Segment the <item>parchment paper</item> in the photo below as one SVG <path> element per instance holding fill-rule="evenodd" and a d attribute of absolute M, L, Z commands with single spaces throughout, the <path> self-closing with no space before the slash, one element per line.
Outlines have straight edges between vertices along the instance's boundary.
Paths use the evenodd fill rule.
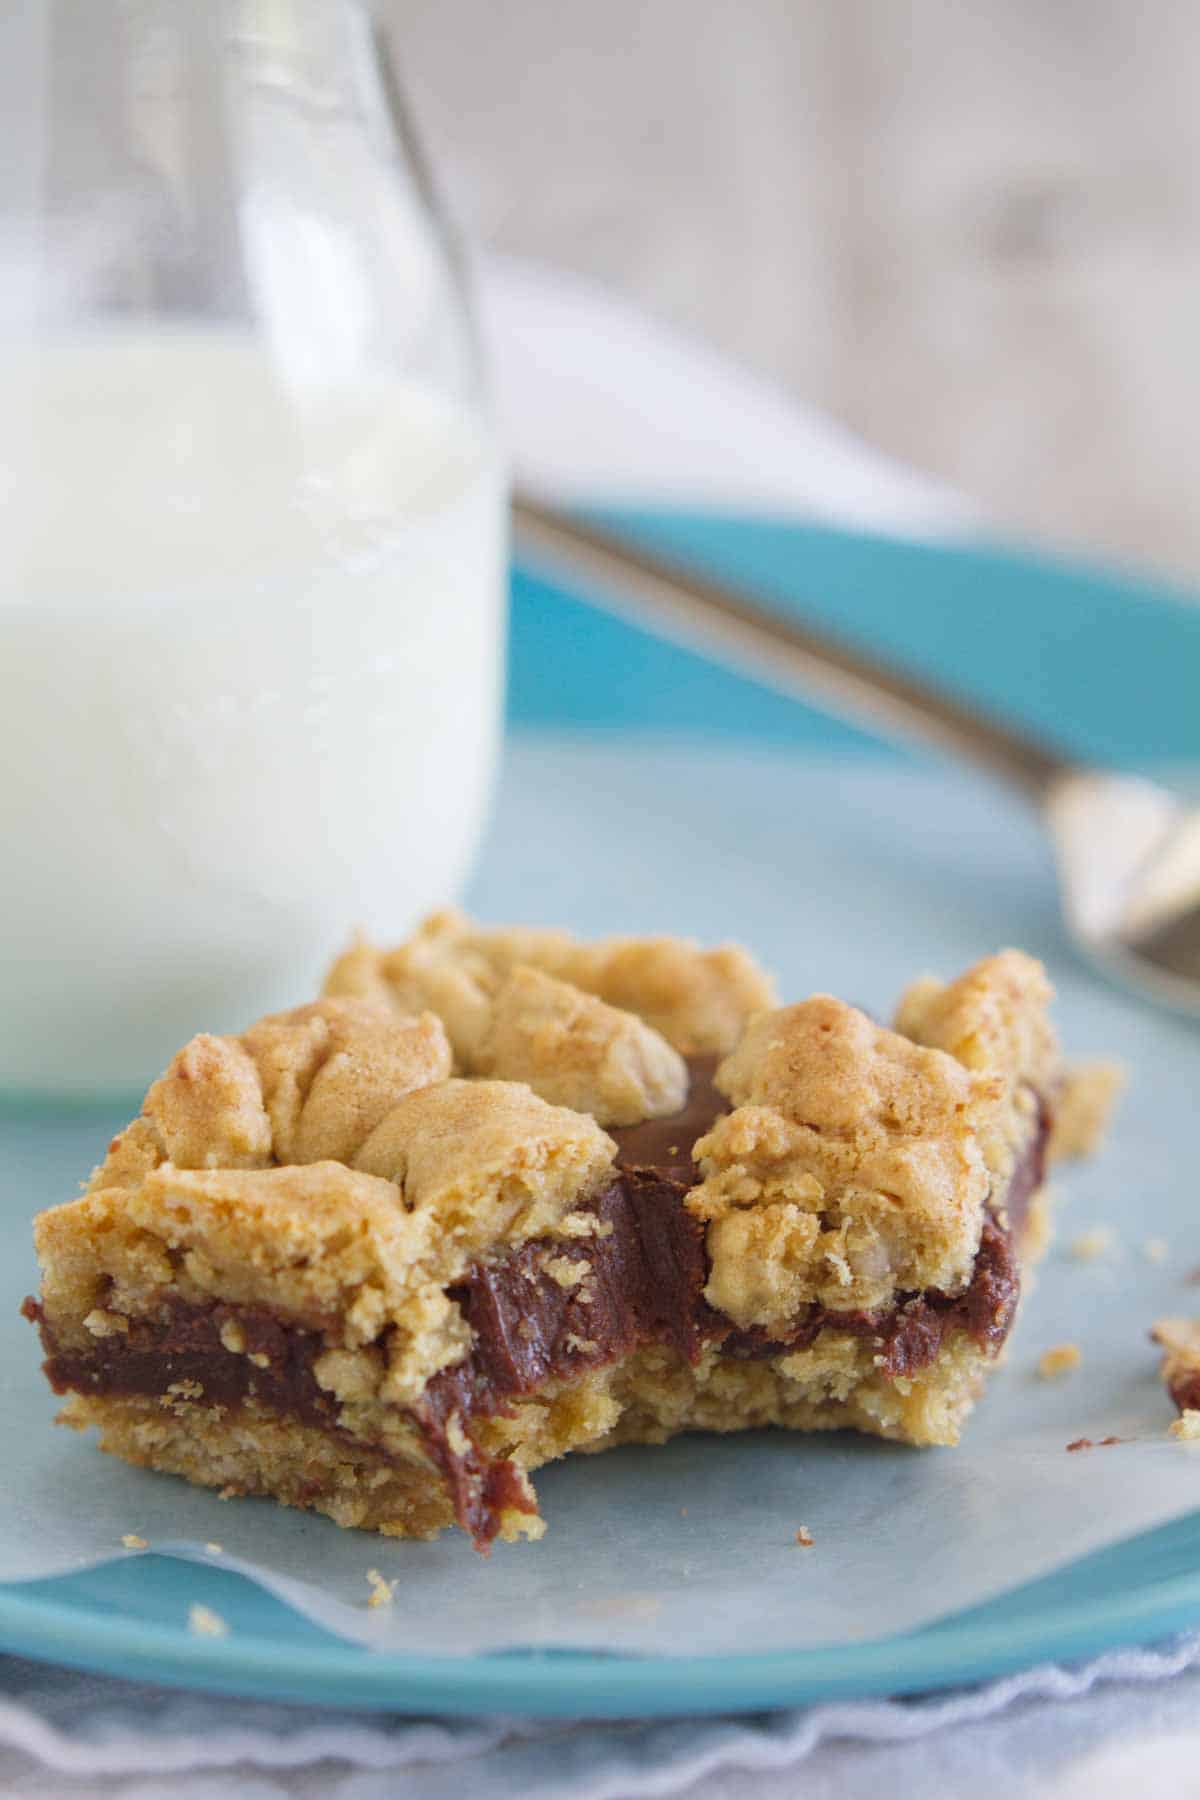
<path fill-rule="evenodd" d="M 1073 959 L 1058 924 L 1046 855 L 1031 823 L 970 781 L 890 763 L 822 766 L 776 754 L 596 747 L 539 741 L 513 750 L 492 837 L 471 899 L 486 916 L 569 921 L 582 930 L 664 928 L 745 939 L 776 969 L 789 996 L 829 988 L 886 1016 L 905 979 L 927 969 L 950 973 L 984 951 L 1015 941 L 1045 957 L 1059 988 L 1063 1035 L 1074 1052 L 1117 1054 L 1134 1074 L 1107 1152 L 1059 1180 L 1058 1237 L 1027 1300 L 1009 1354 L 956 1450 L 917 1451 L 861 1439 L 764 1433 L 574 1458 L 535 1477 L 550 1530 L 539 1545 L 500 1546 L 484 1561 L 457 1532 L 429 1545 L 385 1541 L 257 1501 L 232 1501 L 101 1457 L 87 1439 L 50 1427 L 55 1405 L 38 1372 L 37 1342 L 14 1308 L 36 1282 L 27 1224 L 36 1208 L 71 1195 L 123 1117 L 3 1118 L 0 1580 L 48 1576 L 123 1554 L 121 1536 L 136 1532 L 154 1550 L 233 1566 L 338 1635 L 380 1647 L 463 1654 L 528 1646 L 694 1654 L 765 1651 L 872 1638 L 920 1626 L 1200 1506 L 1200 1449 L 1165 1436 L 1173 1412 L 1156 1379 L 1158 1354 L 1146 1334 L 1156 1316 L 1200 1309 L 1200 1290 L 1186 1280 L 1200 1260 L 1200 1184 L 1195 1157 L 1200 1031 L 1110 990 Z M 1082 1366 L 1054 1383 L 1037 1378 L 1039 1353 L 1060 1341 L 1079 1344 Z M 1114 1232 L 1112 1252 L 1088 1262 L 1070 1253 L 1072 1240 L 1101 1224 Z M 367 1609 L 369 1567 L 397 1584 L 392 1606 Z M 1132 1441 L 1070 1454 L 1068 1441 L 1112 1435 Z M 794 1542 L 800 1525 L 815 1539 L 810 1550 Z"/>

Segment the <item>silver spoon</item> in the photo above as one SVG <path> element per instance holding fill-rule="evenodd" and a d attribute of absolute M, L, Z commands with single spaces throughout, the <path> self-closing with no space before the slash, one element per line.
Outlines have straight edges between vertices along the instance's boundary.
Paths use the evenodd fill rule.
<path fill-rule="evenodd" d="M 788 616 L 773 612 L 745 594 L 520 493 L 513 500 L 513 523 L 520 550 L 531 562 L 575 576 L 589 597 L 657 633 L 735 663 L 772 687 L 818 699 L 832 711 L 883 735 L 905 737 L 964 757 L 1021 792 L 1038 811 L 1054 845 L 1064 919 L 1077 946 L 1109 973 L 1151 998 L 1200 1015 L 1200 814 L 1155 781 L 1077 763 L 1038 739 Z"/>

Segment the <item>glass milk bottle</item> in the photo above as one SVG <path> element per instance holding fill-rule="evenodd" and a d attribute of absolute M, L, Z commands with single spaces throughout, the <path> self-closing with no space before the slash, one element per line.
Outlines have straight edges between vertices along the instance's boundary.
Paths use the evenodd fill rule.
<path fill-rule="evenodd" d="M 356 927 L 393 939 L 462 884 L 484 818 L 497 743 L 503 660 L 505 493 L 456 266 L 366 10 L 339 0 L 46 0 L 0 20 L 0 668 L 0 1089 L 86 1096 L 140 1087 L 194 1031 L 228 1029 L 314 996 L 323 966 Z"/>

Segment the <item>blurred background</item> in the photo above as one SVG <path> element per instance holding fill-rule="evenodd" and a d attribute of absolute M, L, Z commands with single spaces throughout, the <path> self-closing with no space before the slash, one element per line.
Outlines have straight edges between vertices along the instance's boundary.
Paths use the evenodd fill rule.
<path fill-rule="evenodd" d="M 998 524 L 1051 543 L 1109 555 L 1194 581 L 1200 577 L 1200 510 L 1195 503 L 1200 359 L 1200 7 L 1177 0 L 770 0 L 380 0 L 420 122 L 458 221 L 480 245 L 565 267 L 600 282 L 831 413 L 883 449 L 941 476 L 977 500 Z"/>

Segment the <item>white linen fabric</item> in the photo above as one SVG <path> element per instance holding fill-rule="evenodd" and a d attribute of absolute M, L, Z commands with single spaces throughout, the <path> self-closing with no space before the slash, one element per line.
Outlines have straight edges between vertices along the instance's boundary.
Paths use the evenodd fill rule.
<path fill-rule="evenodd" d="M 237 1797 L 327 1795 L 336 1800 L 380 1800 L 396 1794 L 434 1800 L 638 1800 L 687 1794 L 701 1800 L 738 1795 L 875 1796 L 885 1775 L 890 1793 L 972 1794 L 975 1800 L 1012 1800 L 1012 1795 L 1128 1795 L 1138 1768 L 1158 1797 L 1197 1791 L 1183 1783 L 1200 1693 L 1200 1635 L 1154 1648 L 1117 1651 L 1075 1668 L 1045 1665 L 972 1689 L 926 1698 L 839 1703 L 743 1718 L 587 1724 L 397 1719 L 181 1694 L 0 1659 L 0 1791 L 10 1794 L 93 1794 L 143 1800 L 158 1794 L 219 1800 Z"/>

